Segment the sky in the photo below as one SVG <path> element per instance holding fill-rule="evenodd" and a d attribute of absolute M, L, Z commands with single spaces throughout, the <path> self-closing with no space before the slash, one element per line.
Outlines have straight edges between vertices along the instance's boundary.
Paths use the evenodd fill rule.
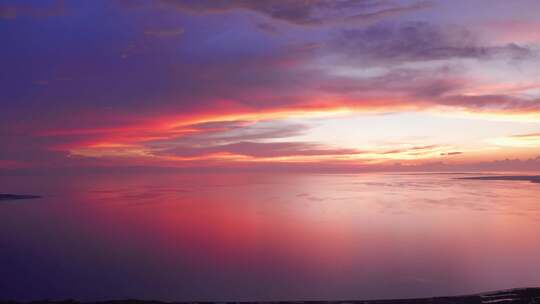
<path fill-rule="evenodd" d="M 85 170 L 95 168 L 162 168 L 195 171 L 205 170 L 362 171 L 428 171 L 461 170 L 540 171 L 540 2 L 535 0 L 491 1 L 319 0 L 252 0 L 14 1 L 0 0 L 0 143 L 0 170 Z"/>

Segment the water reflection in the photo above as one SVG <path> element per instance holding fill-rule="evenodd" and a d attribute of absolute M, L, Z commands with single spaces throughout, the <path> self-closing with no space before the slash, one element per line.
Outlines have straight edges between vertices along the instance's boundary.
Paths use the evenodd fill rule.
<path fill-rule="evenodd" d="M 2 181 L 7 192 L 29 192 L 43 194 L 43 199 L 0 205 L 0 257 L 4 274 L 0 279 L 0 297 L 24 299 L 47 298 L 72 298 L 93 300 L 129 297 L 168 300 L 262 300 L 388 298 L 455 294 L 514 287 L 540 285 L 540 245 L 537 234 L 540 229 L 540 185 L 526 182 L 459 180 L 450 175 L 411 175 L 377 174 L 353 175 L 165 174 L 148 176 L 91 176 L 49 179 L 14 177 Z"/>

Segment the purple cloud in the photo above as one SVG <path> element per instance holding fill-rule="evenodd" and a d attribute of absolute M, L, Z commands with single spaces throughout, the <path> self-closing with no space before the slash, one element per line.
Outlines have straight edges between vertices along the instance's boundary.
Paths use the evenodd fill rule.
<path fill-rule="evenodd" d="M 362 23 L 371 22 L 394 15 L 416 10 L 424 9 L 431 6 L 431 3 L 426 1 L 417 2 L 410 5 L 399 5 L 386 1 L 364 0 L 360 1 L 356 0 L 335 1 L 329 0 L 314 0 L 308 1 L 286 0 L 271 0 L 263 1 L 241 0 L 163 0 L 159 1 L 166 6 L 175 8 L 182 11 L 202 14 L 217 13 L 222 13 L 234 10 L 245 10 L 255 12 L 273 19 L 287 22 L 295 25 L 316 26 L 331 23 Z"/>
<path fill-rule="evenodd" d="M 273 157 L 302 156 L 344 155 L 361 153 L 362 152 L 354 149 L 333 149 L 318 144 L 295 142 L 251 142 L 243 141 L 236 143 L 199 148 L 195 147 L 178 147 L 157 152 L 160 155 L 170 155 L 186 157 L 198 156 L 219 153 L 228 153 L 254 157 L 258 158 Z"/>
<path fill-rule="evenodd" d="M 529 56 L 533 52 L 526 47 L 513 44 L 490 46 L 483 45 L 473 33 L 465 28 L 455 26 L 451 27 L 442 27 L 425 22 L 407 22 L 403 23 L 380 24 L 362 29 L 343 29 L 334 43 L 336 52 L 343 52 L 349 59 L 371 65 L 389 65 L 402 62 L 411 62 L 437 60 L 457 58 L 489 58 L 497 55 L 501 55 L 517 59 Z"/>

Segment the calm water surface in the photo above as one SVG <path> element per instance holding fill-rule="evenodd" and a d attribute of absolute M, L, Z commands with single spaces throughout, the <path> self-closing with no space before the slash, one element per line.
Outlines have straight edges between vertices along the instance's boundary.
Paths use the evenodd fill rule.
<path fill-rule="evenodd" d="M 171 300 L 266 300 L 387 298 L 458 294 L 515 287 L 540 286 L 540 185 L 528 182 L 457 180 L 458 175 L 360 174 L 356 175 L 184 174 L 160 174 L 144 176 L 114 175 L 57 178 L 43 177 L 0 177 L 0 192 L 44 194 L 42 199 L 0 202 L 0 299 L 75 298 L 85 300 L 128 298 Z"/>

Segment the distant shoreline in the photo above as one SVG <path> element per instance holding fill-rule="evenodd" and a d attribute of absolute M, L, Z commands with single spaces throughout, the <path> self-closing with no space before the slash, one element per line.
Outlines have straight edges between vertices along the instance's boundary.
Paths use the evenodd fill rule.
<path fill-rule="evenodd" d="M 195 301 L 173 302 L 129 299 L 123 300 L 115 300 L 91 302 L 78 301 L 66 299 L 54 301 L 50 300 L 24 301 L 9 301 L 11 300 L 0 301 L 0 304 L 39 303 L 48 303 L 52 304 L 56 303 L 69 304 L 87 303 L 106 304 L 136 303 L 139 304 L 159 304 L 218 303 L 222 304 L 233 303 L 265 303 L 269 304 L 278 303 L 285 303 L 300 304 L 304 303 L 325 304 L 343 304 L 347 303 L 358 304 L 471 304 L 494 303 L 517 303 L 540 304 L 540 288 L 523 288 L 519 289 L 504 290 L 477 294 L 445 297 L 417 298 L 381 300 L 308 300 L 304 301 L 300 300 L 292 301 Z"/>
<path fill-rule="evenodd" d="M 500 181 L 504 180 L 511 181 L 528 181 L 534 183 L 540 183 L 540 176 L 536 175 L 526 176 L 487 176 L 465 177 L 461 177 L 456 179 L 467 180 L 485 180 Z"/>
<path fill-rule="evenodd" d="M 41 196 L 35 195 L 26 195 L 12 194 L 8 194 L 0 193 L 0 201 L 10 200 L 14 200 L 31 199 L 41 198 Z"/>

